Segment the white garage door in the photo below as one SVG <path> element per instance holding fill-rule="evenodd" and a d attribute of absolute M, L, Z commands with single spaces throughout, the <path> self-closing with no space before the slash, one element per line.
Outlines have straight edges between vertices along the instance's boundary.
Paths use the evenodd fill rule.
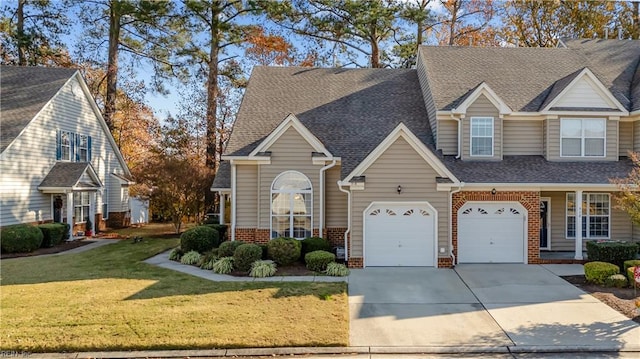
<path fill-rule="evenodd" d="M 464 205 L 458 212 L 458 263 L 525 263 L 525 231 L 526 211 L 519 203 L 505 202 L 472 202 Z"/>
<path fill-rule="evenodd" d="M 364 213 L 364 238 L 365 254 L 364 258 L 366 266 L 434 266 L 435 247 L 435 222 L 436 214 L 434 209 L 427 203 L 399 204 L 387 204 L 378 202 L 371 205 Z"/>

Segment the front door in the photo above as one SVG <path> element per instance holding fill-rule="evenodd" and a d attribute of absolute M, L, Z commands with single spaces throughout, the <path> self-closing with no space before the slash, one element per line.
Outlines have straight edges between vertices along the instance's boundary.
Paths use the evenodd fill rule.
<path fill-rule="evenodd" d="M 57 223 L 61 223 L 62 221 L 63 201 L 61 196 L 57 195 L 54 197 L 53 204 L 53 221 Z"/>
<path fill-rule="evenodd" d="M 539 236 L 540 240 L 540 249 L 548 250 L 550 249 L 549 232 L 549 225 L 550 203 L 550 198 L 541 198 L 540 203 L 540 232 Z"/>

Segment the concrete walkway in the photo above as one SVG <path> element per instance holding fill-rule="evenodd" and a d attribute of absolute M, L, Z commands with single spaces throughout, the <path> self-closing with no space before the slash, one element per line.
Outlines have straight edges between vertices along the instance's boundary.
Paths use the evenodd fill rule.
<path fill-rule="evenodd" d="M 354 346 L 389 346 L 432 347 L 437 346 L 513 348 L 576 348 L 585 349 L 640 348 L 640 327 L 636 323 L 560 278 L 554 273 L 577 274 L 578 267 L 495 264 L 459 265 L 453 270 L 422 268 L 369 268 L 352 271 L 349 282 L 350 344 Z"/>
<path fill-rule="evenodd" d="M 63 255 L 70 254 L 81 253 L 87 251 L 110 244 L 120 241 L 116 239 L 98 238 L 89 240 L 84 240 L 92 243 L 64 251 L 56 253 L 37 255 L 39 256 L 28 256 L 24 257 L 8 258 L 2 260 L 19 260 L 23 258 L 46 257 Z"/>

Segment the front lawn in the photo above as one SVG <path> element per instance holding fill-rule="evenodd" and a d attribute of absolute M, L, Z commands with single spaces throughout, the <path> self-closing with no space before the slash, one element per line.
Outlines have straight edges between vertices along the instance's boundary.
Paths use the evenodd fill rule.
<path fill-rule="evenodd" d="M 47 352 L 104 350 L 264 347 L 295 346 L 346 346 L 348 342 L 348 309 L 345 283 L 289 283 L 248 282 L 217 283 L 143 263 L 144 259 L 178 245 L 178 239 L 146 239 L 140 244 L 127 240 L 82 253 L 47 257 L 37 257 L 2 260 L 0 288 L 0 350 Z"/>

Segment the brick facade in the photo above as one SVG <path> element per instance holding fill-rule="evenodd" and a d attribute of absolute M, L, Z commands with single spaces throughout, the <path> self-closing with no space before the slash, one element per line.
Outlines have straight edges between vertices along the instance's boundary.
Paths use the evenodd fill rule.
<path fill-rule="evenodd" d="M 269 229 L 245 228 L 235 228 L 235 240 L 241 241 L 249 243 L 266 244 L 270 239 Z M 324 234 L 324 238 L 328 239 L 333 246 L 344 246 L 344 233 L 347 228 L 325 228 L 323 232 Z M 313 236 L 318 236 L 319 232 L 318 229 L 313 229 Z"/>
<path fill-rule="evenodd" d="M 332 246 L 336 246 L 343 247 L 344 245 L 344 234 L 348 228 L 344 227 L 346 228 L 326 228 L 324 231 L 325 236 L 323 237 L 330 241 L 332 245 Z"/>
<path fill-rule="evenodd" d="M 350 257 L 348 261 L 348 267 L 351 268 L 363 268 L 363 258 L 357 257 Z"/>
<path fill-rule="evenodd" d="M 457 238 L 458 219 L 457 217 L 458 211 L 466 202 L 472 201 L 502 202 L 507 201 L 520 203 L 528 212 L 527 244 L 528 264 L 540 264 L 540 259 L 539 252 L 540 204 L 540 193 L 536 191 L 499 191 L 493 194 L 489 191 L 464 191 L 453 194 L 452 215 L 452 224 L 453 250 L 456 257 L 458 253 Z"/>
<path fill-rule="evenodd" d="M 445 257 L 441 258 L 439 257 L 438 259 L 437 268 L 453 268 L 453 262 L 451 257 Z"/>
<path fill-rule="evenodd" d="M 107 224 L 109 228 L 122 228 L 129 227 L 131 223 L 130 218 L 127 212 L 109 212 L 109 216 L 107 220 Z"/>

